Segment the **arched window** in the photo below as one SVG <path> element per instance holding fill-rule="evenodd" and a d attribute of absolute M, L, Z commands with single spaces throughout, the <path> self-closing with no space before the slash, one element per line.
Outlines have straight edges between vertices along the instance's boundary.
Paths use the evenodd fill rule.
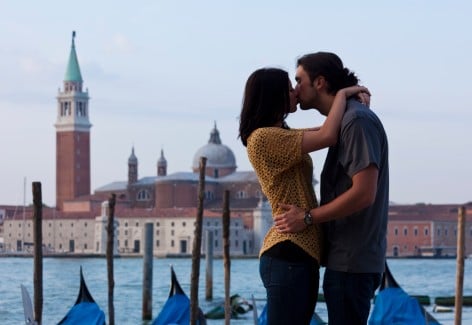
<path fill-rule="evenodd" d="M 144 190 L 140 190 L 137 194 L 137 201 L 149 201 L 151 198 L 151 196 L 148 190 L 142 189 Z"/>

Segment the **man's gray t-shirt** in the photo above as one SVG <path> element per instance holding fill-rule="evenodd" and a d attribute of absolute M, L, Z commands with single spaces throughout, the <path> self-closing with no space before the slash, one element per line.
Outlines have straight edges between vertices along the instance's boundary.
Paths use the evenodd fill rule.
<path fill-rule="evenodd" d="M 326 243 L 326 252 L 324 262 L 327 268 L 338 271 L 358 273 L 367 273 L 384 272 L 386 245 L 386 233 L 388 218 L 389 186 L 388 145 L 387 137 L 381 122 L 373 111 L 355 100 L 349 100 L 342 120 L 340 134 L 337 145 L 329 148 L 324 167 L 321 176 L 321 205 L 328 203 L 349 189 L 352 185 L 352 176 L 372 164 L 378 168 L 378 181 L 375 202 L 369 207 L 349 216 L 323 224 Z"/>

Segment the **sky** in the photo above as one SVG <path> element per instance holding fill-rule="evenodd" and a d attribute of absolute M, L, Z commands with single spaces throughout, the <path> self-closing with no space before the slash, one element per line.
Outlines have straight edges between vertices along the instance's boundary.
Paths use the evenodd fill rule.
<path fill-rule="evenodd" d="M 251 72 L 262 67 L 278 67 L 288 71 L 293 83 L 297 58 L 306 53 L 324 51 L 335 52 L 372 92 L 371 107 L 383 122 L 389 141 L 390 173 L 390 201 L 400 204 L 462 204 L 472 201 L 471 99 L 472 71 L 472 1 L 413 0 L 409 1 L 280 1 L 276 0 L 240 1 L 203 0 L 199 1 L 32 1 L 0 1 L 0 204 L 19 205 L 32 203 L 31 182 L 41 181 L 43 203 L 55 205 L 55 129 L 58 89 L 62 89 L 72 38 L 72 31 L 76 31 L 75 44 L 84 84 L 90 95 L 89 110 L 91 128 L 91 191 L 114 181 L 127 180 L 127 161 L 133 146 L 139 162 L 139 178 L 156 175 L 156 165 L 162 148 L 168 163 L 168 173 L 190 171 L 195 153 L 208 142 L 211 130 L 216 122 L 222 142 L 233 150 L 239 171 L 252 170 L 244 147 L 238 138 L 239 117 L 244 85 Z M 287 119 L 290 127 L 305 127 L 321 125 L 324 119 L 316 110 L 296 112 Z M 323 149 L 312 154 L 315 178 L 319 179 L 326 153 Z"/>

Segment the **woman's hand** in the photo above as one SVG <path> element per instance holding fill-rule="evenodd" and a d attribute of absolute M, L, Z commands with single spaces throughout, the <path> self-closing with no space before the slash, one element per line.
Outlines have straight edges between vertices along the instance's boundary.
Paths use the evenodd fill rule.
<path fill-rule="evenodd" d="M 360 101 L 360 102 L 368 107 L 370 107 L 370 97 L 371 97 L 370 93 L 363 92 L 359 92 L 357 95 L 356 99 Z"/>
<path fill-rule="evenodd" d="M 280 214 L 274 215 L 274 225 L 277 231 L 281 233 L 293 233 L 298 232 L 304 230 L 307 226 L 304 221 L 305 210 L 297 206 L 279 203 L 278 206 L 284 210 L 284 212 Z"/>
<path fill-rule="evenodd" d="M 370 105 L 370 99 L 371 95 L 367 87 L 361 86 L 350 86 L 352 87 L 347 87 L 339 90 L 337 94 L 337 95 L 341 96 L 345 96 L 345 98 L 348 98 L 352 96 L 356 95 L 356 99 L 358 100 L 365 105 L 369 107 Z"/>

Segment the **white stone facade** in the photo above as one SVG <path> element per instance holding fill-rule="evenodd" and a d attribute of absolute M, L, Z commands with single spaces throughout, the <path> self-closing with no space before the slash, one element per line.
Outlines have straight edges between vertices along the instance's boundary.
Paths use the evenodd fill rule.
<path fill-rule="evenodd" d="M 153 223 L 153 251 L 155 256 L 186 256 L 192 254 L 195 234 L 195 217 L 157 217 L 151 218 L 115 216 L 115 254 L 133 254 L 142 255 L 144 247 L 144 228 L 147 223 Z M 101 215 L 93 219 L 87 218 L 47 219 L 43 220 L 42 225 L 43 245 L 45 253 L 105 254 L 107 239 L 107 210 L 108 202 L 103 202 Z M 31 219 L 24 220 L 12 219 L 4 221 L 4 246 L 6 252 L 21 252 L 24 243 L 25 251 L 32 252 L 33 236 L 33 223 Z M 242 219 L 238 217 L 231 217 L 230 222 L 230 254 L 234 256 L 257 255 L 254 245 L 253 232 L 244 227 Z M 206 236 L 207 231 L 213 231 L 213 256 L 219 256 L 223 255 L 222 218 L 210 217 L 203 217 L 202 226 L 202 238 L 201 251 L 203 255 L 206 250 L 207 241 Z"/>
<path fill-rule="evenodd" d="M 89 219 L 69 218 L 67 219 L 49 219 L 43 220 L 42 227 L 43 245 L 45 252 L 69 253 L 93 253 L 94 233 L 94 220 Z M 24 251 L 32 251 L 32 247 L 34 238 L 33 229 L 33 223 L 31 219 L 24 220 L 5 220 L 4 225 L 4 244 L 6 252 L 11 252 L 22 251 L 22 244 L 24 241 Z"/>
<path fill-rule="evenodd" d="M 144 228 L 146 223 L 153 223 L 153 251 L 155 256 L 179 255 L 184 256 L 192 254 L 195 237 L 195 218 L 191 217 L 173 217 L 171 218 L 144 219 L 140 218 L 119 218 L 118 242 L 119 252 L 123 254 L 134 253 L 143 254 L 144 238 Z M 244 229 L 242 220 L 239 218 L 231 218 L 230 225 L 230 254 L 239 256 L 244 255 L 250 255 L 254 254 L 252 247 L 253 247 L 252 233 Z M 221 256 L 223 252 L 222 223 L 221 218 L 208 217 L 204 217 L 202 221 L 202 235 L 201 250 L 202 254 L 205 252 L 207 243 L 206 234 L 207 230 L 213 232 L 213 254 L 216 256 Z"/>

